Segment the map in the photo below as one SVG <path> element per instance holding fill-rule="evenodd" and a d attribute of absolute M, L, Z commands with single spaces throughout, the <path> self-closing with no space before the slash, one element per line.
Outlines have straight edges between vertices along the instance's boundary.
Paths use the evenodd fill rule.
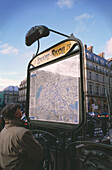
<path fill-rule="evenodd" d="M 80 67 L 79 61 L 79 57 L 77 54 L 77 56 L 61 61 L 33 71 L 31 71 L 30 76 L 30 90 L 29 111 L 29 115 L 31 119 L 41 120 L 44 121 L 48 121 L 65 123 L 78 124 L 79 122 L 79 87 L 80 71 L 79 73 Z"/>

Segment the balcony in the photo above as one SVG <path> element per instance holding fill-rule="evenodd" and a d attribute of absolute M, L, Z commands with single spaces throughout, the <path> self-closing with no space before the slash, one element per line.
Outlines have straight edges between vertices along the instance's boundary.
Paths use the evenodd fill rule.
<path fill-rule="evenodd" d="M 86 91 L 86 95 L 93 95 L 93 92 L 89 91 Z"/>
<path fill-rule="evenodd" d="M 105 97 L 106 97 L 106 94 L 105 93 L 101 93 L 97 92 L 86 91 L 86 95 L 96 96 Z"/>
<path fill-rule="evenodd" d="M 105 75 L 105 70 L 103 70 L 100 68 L 101 69 L 97 68 L 96 69 L 96 65 L 92 66 L 91 66 L 87 64 L 86 67 L 86 68 L 91 70 Z M 108 76 L 108 73 L 106 73 L 106 76 Z"/>

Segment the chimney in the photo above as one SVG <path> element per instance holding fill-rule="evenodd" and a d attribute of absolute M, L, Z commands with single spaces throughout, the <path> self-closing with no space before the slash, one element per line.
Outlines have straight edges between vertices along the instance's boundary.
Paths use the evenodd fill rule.
<path fill-rule="evenodd" d="M 102 57 L 103 59 L 105 54 L 106 53 L 102 52 L 97 55 L 101 57 Z"/>
<path fill-rule="evenodd" d="M 93 53 L 93 46 L 91 46 L 87 48 L 87 50 Z"/>
<path fill-rule="evenodd" d="M 112 58 L 106 60 L 111 61 L 112 61 Z"/>
<path fill-rule="evenodd" d="M 87 49 L 87 45 L 85 43 L 84 45 L 84 49 Z"/>

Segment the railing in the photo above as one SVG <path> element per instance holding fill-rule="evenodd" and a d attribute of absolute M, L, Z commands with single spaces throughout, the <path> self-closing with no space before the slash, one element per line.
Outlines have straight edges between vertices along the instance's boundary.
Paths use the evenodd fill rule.
<path fill-rule="evenodd" d="M 101 96 L 105 97 L 106 95 L 107 94 L 103 93 L 98 92 L 100 93 L 96 92 L 86 91 L 86 95 L 87 95 L 100 96 Z"/>
<path fill-rule="evenodd" d="M 94 66 L 91 66 L 87 64 L 86 67 L 86 69 L 89 69 L 99 73 L 103 74 L 107 76 L 110 74 L 104 70 L 100 69 L 102 68 L 98 68 L 94 67 L 97 65 Z M 110 75 L 111 77 L 112 75 L 112 74 Z"/>
<path fill-rule="evenodd" d="M 43 148 L 44 153 L 43 162 L 42 160 L 41 170 L 88 170 L 92 168 L 96 170 L 100 169 L 105 170 L 109 170 L 110 167 L 112 167 L 112 147 L 109 143 L 109 139 L 105 140 L 104 136 L 108 136 L 109 128 L 108 123 L 109 123 L 108 119 L 104 119 L 92 118 L 88 120 L 87 121 L 85 125 L 80 131 L 75 134 L 75 138 L 71 140 L 72 139 L 63 134 L 59 135 L 58 132 L 56 134 L 52 132 L 48 132 L 47 130 L 36 130 L 32 128 L 32 132 L 34 136 L 41 144 Z M 105 143 L 108 142 L 108 144 L 102 144 Z"/>

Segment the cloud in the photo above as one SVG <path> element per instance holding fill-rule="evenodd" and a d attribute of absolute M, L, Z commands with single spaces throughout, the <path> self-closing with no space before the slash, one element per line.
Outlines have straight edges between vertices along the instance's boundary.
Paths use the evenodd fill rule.
<path fill-rule="evenodd" d="M 23 53 L 21 57 L 25 56 L 23 57 L 28 58 L 28 61 L 30 58 L 31 60 L 34 54 L 35 56 L 34 51 L 28 51 L 30 52 L 25 52 L 24 55 Z"/>
<path fill-rule="evenodd" d="M 58 0 L 57 4 L 58 4 L 60 8 L 64 7 L 65 6 L 69 8 L 72 6 L 74 0 Z"/>
<path fill-rule="evenodd" d="M 80 21 L 87 20 L 93 18 L 93 15 L 92 15 L 85 13 L 79 16 L 76 16 L 75 19 L 75 21 Z"/>
<path fill-rule="evenodd" d="M 0 41 L 0 53 L 5 54 L 3 55 L 9 54 L 13 54 L 17 55 L 19 51 L 19 50 L 12 46 L 7 43 L 3 44 L 2 45 Z"/>
<path fill-rule="evenodd" d="M 21 81 L 9 79 L 4 79 L 0 78 L 0 91 L 1 91 L 5 88 L 12 85 L 15 86 L 19 86 L 19 85 Z"/>
<path fill-rule="evenodd" d="M 19 72 L 11 71 L 3 71 L 5 72 L 1 71 L 0 73 L 0 77 L 1 75 L 3 77 L 8 75 L 9 76 L 16 76 L 16 77 L 21 74 Z"/>
<path fill-rule="evenodd" d="M 89 24 L 86 22 L 90 22 L 89 25 L 91 25 L 92 24 L 93 26 L 93 17 L 95 16 L 85 13 L 81 14 L 83 15 L 76 16 L 75 15 L 74 20 L 77 22 L 75 30 L 75 33 L 85 32 L 89 32 L 89 27 L 87 25 Z"/>
<path fill-rule="evenodd" d="M 107 58 L 108 58 L 112 57 L 112 38 L 111 36 L 110 40 L 107 41 L 105 49 L 106 57 Z"/>

